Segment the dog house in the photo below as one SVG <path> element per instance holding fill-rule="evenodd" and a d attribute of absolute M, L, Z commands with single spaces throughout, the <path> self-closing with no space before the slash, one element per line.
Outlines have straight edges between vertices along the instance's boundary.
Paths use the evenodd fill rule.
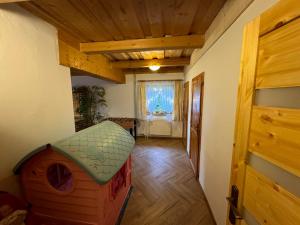
<path fill-rule="evenodd" d="M 81 131 L 65 139 L 53 144 L 42 147 L 32 152 L 22 159 L 15 168 L 15 173 L 20 173 L 21 184 L 25 199 L 31 207 L 29 219 L 29 224 L 58 225 L 114 225 L 118 220 L 122 208 L 131 187 L 131 159 L 130 155 L 134 145 L 134 139 L 128 132 L 118 125 L 110 121 L 106 121 L 99 124 Z"/>

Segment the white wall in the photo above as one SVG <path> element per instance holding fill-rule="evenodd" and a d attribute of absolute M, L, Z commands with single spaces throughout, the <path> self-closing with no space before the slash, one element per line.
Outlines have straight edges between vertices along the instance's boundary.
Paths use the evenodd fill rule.
<path fill-rule="evenodd" d="M 184 73 L 166 73 L 164 74 L 155 73 L 151 74 L 138 74 L 136 75 L 136 79 L 137 81 L 142 80 L 182 80 L 180 79 L 184 80 Z"/>
<path fill-rule="evenodd" d="M 187 68 L 185 72 L 186 80 L 190 81 L 201 72 L 205 72 L 204 95 L 202 134 L 202 139 L 200 161 L 200 175 L 199 179 L 218 225 L 225 225 L 226 218 L 227 206 L 225 198 L 228 193 L 232 152 L 237 94 L 241 50 L 242 44 L 242 34 L 244 25 L 262 12 L 276 2 L 276 0 L 256 0 L 238 19 L 212 47 L 192 66 Z M 189 129 L 188 132 L 188 145 L 187 149 L 189 149 Z M 194 54 L 193 58 L 197 58 Z M 191 98 L 189 106 L 191 106 Z M 189 115 L 191 110 L 189 107 Z"/>
<path fill-rule="evenodd" d="M 12 175 L 12 170 L 16 163 L 27 153 L 37 147 L 62 138 L 74 133 L 74 124 L 70 73 L 69 69 L 58 64 L 58 50 L 56 30 L 52 26 L 33 16 L 15 5 L 1 4 L 0 9 L 0 116 L 0 190 L 8 187 L 10 191 L 15 180 Z"/>
<path fill-rule="evenodd" d="M 184 73 L 174 73 L 158 74 L 155 73 L 151 74 L 135 74 L 137 75 L 130 74 L 126 75 L 126 84 L 115 84 L 111 82 L 92 77 L 86 76 L 72 76 L 72 86 L 89 85 L 96 85 L 104 87 L 106 91 L 106 98 L 108 106 L 108 115 L 111 117 L 135 117 L 135 98 L 134 94 L 135 84 L 135 80 L 134 76 L 136 76 L 136 81 L 143 80 L 169 80 L 184 79 Z M 172 122 L 172 137 L 182 137 L 182 123 Z M 138 129 L 138 134 L 143 133 L 139 131 L 144 129 Z"/>
<path fill-rule="evenodd" d="M 131 75 L 126 75 L 126 84 L 116 84 L 111 82 L 88 76 L 72 76 L 72 86 L 93 86 L 91 85 L 101 86 L 105 88 L 106 92 L 105 98 L 107 102 L 108 108 L 108 115 L 111 117 L 131 117 L 129 118 L 135 117 L 134 110 L 134 77 Z"/>

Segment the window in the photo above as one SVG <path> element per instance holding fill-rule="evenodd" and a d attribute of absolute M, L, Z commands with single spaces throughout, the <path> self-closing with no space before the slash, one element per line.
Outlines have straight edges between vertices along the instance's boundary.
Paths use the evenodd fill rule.
<path fill-rule="evenodd" d="M 174 82 L 147 82 L 146 87 L 146 96 L 147 112 L 154 115 L 160 115 L 171 114 L 173 113 L 174 105 Z"/>
<path fill-rule="evenodd" d="M 69 169 L 65 166 L 59 163 L 55 163 L 55 164 L 50 165 L 47 170 L 47 179 L 50 185 L 57 190 L 63 192 L 68 192 L 72 190 L 73 182 L 72 174 Z"/>

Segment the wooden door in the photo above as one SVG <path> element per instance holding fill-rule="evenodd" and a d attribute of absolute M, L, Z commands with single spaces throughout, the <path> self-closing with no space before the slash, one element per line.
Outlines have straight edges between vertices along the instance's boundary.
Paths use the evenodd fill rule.
<path fill-rule="evenodd" d="M 300 224 L 300 112 L 299 102 L 300 88 L 300 0 L 282 0 L 269 10 L 245 26 L 241 66 L 241 73 L 236 117 L 235 140 L 233 154 L 230 191 L 227 224 L 240 224 L 295 225 Z M 262 104 L 259 97 L 267 92 L 271 95 L 276 93 L 276 97 L 270 97 Z"/>
<path fill-rule="evenodd" d="M 186 148 L 187 144 L 187 132 L 188 116 L 188 112 L 189 96 L 189 82 L 186 82 L 184 85 L 184 90 L 183 107 L 183 139 L 183 144 Z"/>
<path fill-rule="evenodd" d="M 192 93 L 191 112 L 190 133 L 190 161 L 196 178 L 200 177 L 199 176 L 199 161 L 200 157 L 201 135 L 201 131 L 203 100 L 203 94 L 204 76 L 204 72 L 196 77 L 192 80 Z"/>

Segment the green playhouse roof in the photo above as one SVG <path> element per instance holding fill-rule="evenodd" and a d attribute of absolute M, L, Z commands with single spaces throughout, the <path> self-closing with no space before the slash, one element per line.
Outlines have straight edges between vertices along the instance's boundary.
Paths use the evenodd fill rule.
<path fill-rule="evenodd" d="M 51 145 L 54 150 L 62 154 L 79 165 L 83 169 L 92 177 L 94 178 L 97 183 L 103 184 L 109 181 L 113 177 L 126 161 L 133 149 L 135 142 L 133 137 L 124 129 L 120 126 L 110 121 L 105 121 L 101 123 L 80 131 L 69 137 L 52 144 Z M 26 161 L 39 152 L 46 148 L 40 148 L 34 151 L 33 151 L 23 158 L 17 165 L 14 171 L 18 173 L 21 167 Z"/>

